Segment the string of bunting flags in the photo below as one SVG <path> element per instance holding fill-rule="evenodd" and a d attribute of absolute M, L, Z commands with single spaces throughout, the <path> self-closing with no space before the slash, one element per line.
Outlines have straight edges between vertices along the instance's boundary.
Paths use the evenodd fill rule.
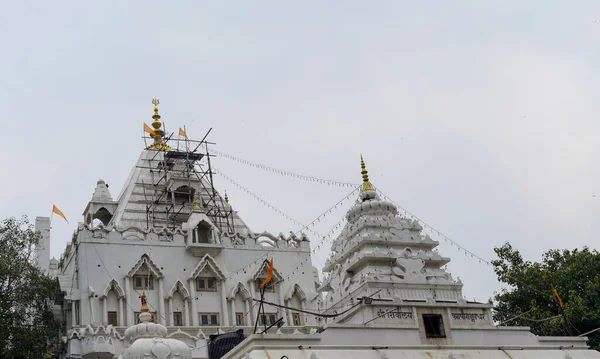
<path fill-rule="evenodd" d="M 471 258 L 478 259 L 480 263 L 484 263 L 489 266 L 491 266 L 491 263 L 470 251 L 457 243 L 444 234 L 427 223 L 419 218 L 415 215 L 401 206 L 395 202 L 388 196 L 383 193 L 380 189 L 374 186 L 375 188 L 383 198 L 397 206 L 400 210 L 404 211 L 405 216 L 409 216 L 418 221 L 422 225 L 424 229 L 429 230 L 433 234 L 435 234 L 443 238 L 447 242 L 455 246 L 458 250 L 464 252 L 466 256 L 470 254 Z"/>
<path fill-rule="evenodd" d="M 249 161 L 229 154 L 213 150 L 212 152 L 218 155 L 231 160 L 254 167 L 283 175 L 285 175 L 300 179 L 307 180 L 323 184 L 332 185 L 354 187 L 358 185 L 346 182 L 342 182 L 304 175 L 299 174 L 289 171 L 283 170 Z M 404 214 L 416 220 L 423 225 L 424 229 L 429 230 L 431 234 L 436 235 L 444 239 L 445 242 L 449 243 L 456 248 L 459 252 L 463 252 L 466 256 L 470 255 L 472 258 L 476 259 L 481 263 L 491 266 L 491 263 L 462 246 L 450 238 L 440 231 L 430 225 L 392 200 L 389 196 L 385 195 L 379 188 L 375 189 L 387 200 L 395 204 L 399 209 L 404 211 Z"/>
<path fill-rule="evenodd" d="M 352 195 L 360 189 L 359 185 L 331 207 L 325 211 L 312 221 L 305 225 L 286 214 L 282 211 L 267 202 L 249 190 L 242 186 L 237 182 L 222 172 L 213 167 L 214 173 L 224 178 L 259 202 L 282 216 L 292 222 L 301 226 L 301 228 L 293 234 L 296 235 L 305 230 L 314 234 L 321 238 L 321 239 L 311 251 L 312 254 L 315 254 L 317 250 L 321 248 L 325 241 L 331 241 L 333 235 L 343 224 L 346 219 L 343 217 L 337 222 L 327 234 L 323 235 L 311 229 L 310 226 L 314 226 L 323 218 L 329 214 L 334 210 L 342 206 L 345 201 L 349 199 Z M 237 274 L 248 269 L 255 264 L 258 263 L 262 264 L 263 259 L 267 257 L 269 253 L 263 253 L 251 262 L 230 274 L 227 278 L 228 279 Z M 308 257 L 299 261 L 296 270 L 300 269 L 300 267 L 304 262 L 308 261 Z M 288 278 L 295 273 L 293 270 L 288 276 Z"/>
<path fill-rule="evenodd" d="M 359 189 L 359 187 L 355 188 L 352 192 L 347 195 L 334 206 L 327 211 L 322 214 L 318 218 L 306 225 L 296 220 L 282 211 L 261 198 L 257 195 L 244 187 L 230 177 L 218 170 L 213 167 L 213 172 L 227 180 L 235 186 L 248 194 L 256 200 L 267 207 L 279 214 L 283 217 L 292 222 L 300 226 L 302 228 L 298 232 L 305 230 L 310 232 L 314 234 L 319 237 L 323 237 L 323 235 L 310 228 L 310 226 L 314 226 L 320 221 L 321 217 L 324 217 L 332 211 L 340 206 L 342 202 L 349 198 L 351 195 Z"/>
<path fill-rule="evenodd" d="M 224 158 L 248 165 L 252 167 L 258 168 L 285 176 L 293 177 L 299 179 L 312 182 L 316 182 L 322 184 L 344 187 L 355 187 L 359 184 L 338 181 L 298 174 L 293 172 L 279 169 L 261 164 L 253 162 L 231 155 L 212 149 L 210 153 L 216 154 Z"/>
<path fill-rule="evenodd" d="M 317 250 L 321 248 L 325 241 L 331 241 L 335 232 L 343 226 L 346 219 L 343 216 L 325 235 L 321 236 L 321 240 L 317 244 L 311 251 L 312 254 L 315 254 Z M 249 270 L 251 266 L 258 263 L 262 265 L 264 259 L 265 259 L 269 256 L 269 252 L 267 252 L 262 254 L 249 263 L 236 270 L 226 277 L 226 280 L 234 276 L 243 271 Z M 304 262 L 308 261 L 308 257 L 304 259 L 299 261 L 296 266 L 297 271 Z M 287 276 L 288 281 L 290 277 L 297 272 L 293 271 Z M 322 213 L 321 215 L 311 222 L 312 223 L 323 217 Z M 340 205 L 344 200 L 340 200 L 333 208 Z M 330 212 L 328 209 L 324 214 Z M 302 230 L 300 230 L 295 233 L 297 234 Z M 350 197 L 349 195 L 344 198 Z M 355 192 L 354 190 L 351 194 Z"/>

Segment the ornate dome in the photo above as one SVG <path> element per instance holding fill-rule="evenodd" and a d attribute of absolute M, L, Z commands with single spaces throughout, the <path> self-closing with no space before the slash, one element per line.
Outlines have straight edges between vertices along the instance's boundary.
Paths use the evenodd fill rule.
<path fill-rule="evenodd" d="M 125 338 L 131 345 L 120 355 L 119 359 L 142 359 L 147 358 L 170 359 L 191 359 L 191 349 L 184 343 L 178 340 L 166 338 L 168 332 L 166 327 L 160 324 L 150 322 L 152 316 L 149 312 L 145 293 L 143 293 L 141 300 L 142 303 L 139 318 L 140 323 L 130 327 L 125 331 Z"/>

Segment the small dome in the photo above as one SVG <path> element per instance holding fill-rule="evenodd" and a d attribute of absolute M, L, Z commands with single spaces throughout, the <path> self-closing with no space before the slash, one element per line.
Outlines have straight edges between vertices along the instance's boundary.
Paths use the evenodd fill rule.
<path fill-rule="evenodd" d="M 184 343 L 176 339 L 160 338 L 145 338 L 136 340 L 129 348 L 121 354 L 123 359 L 132 358 L 154 358 L 152 357 L 168 359 L 192 359 L 191 349 Z"/>
<path fill-rule="evenodd" d="M 178 340 L 166 338 L 168 332 L 166 327 L 160 324 L 150 322 L 152 316 L 148 311 L 145 292 L 141 299 L 142 305 L 141 312 L 139 316 L 140 323 L 130 327 L 125 331 L 125 339 L 131 344 L 127 350 L 121 354 L 120 359 L 134 359 L 152 357 L 168 359 L 192 359 L 191 350 L 186 344 Z"/>

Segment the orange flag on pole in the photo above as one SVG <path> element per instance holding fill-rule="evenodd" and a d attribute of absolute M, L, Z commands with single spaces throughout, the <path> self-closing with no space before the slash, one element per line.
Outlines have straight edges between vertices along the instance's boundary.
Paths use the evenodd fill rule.
<path fill-rule="evenodd" d="M 52 212 L 55 213 L 61 217 L 68 223 L 69 223 L 66 217 L 63 212 L 58 209 L 54 204 Z"/>
<path fill-rule="evenodd" d="M 151 136 L 155 136 L 155 132 L 154 131 L 151 127 L 144 123 L 144 131 L 151 135 Z"/>
<path fill-rule="evenodd" d="M 262 288 L 272 280 L 273 272 L 273 256 L 270 261 L 268 271 L 265 280 L 260 286 L 260 288 Z"/>
<path fill-rule="evenodd" d="M 560 307 L 562 308 L 563 307 L 563 303 L 557 291 L 552 284 L 552 290 L 554 294 L 554 295 L 556 298 Z"/>
<path fill-rule="evenodd" d="M 185 131 L 180 127 L 179 130 L 179 136 L 181 136 L 185 138 L 186 140 L 190 140 L 189 139 Z"/>

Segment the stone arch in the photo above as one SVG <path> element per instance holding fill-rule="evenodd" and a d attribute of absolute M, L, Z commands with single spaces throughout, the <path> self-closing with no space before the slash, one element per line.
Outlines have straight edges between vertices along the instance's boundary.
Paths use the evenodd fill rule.
<path fill-rule="evenodd" d="M 251 295 L 244 285 L 240 282 L 237 282 L 239 283 L 235 285 L 230 293 L 228 300 L 234 300 L 236 296 L 237 293 L 240 292 L 244 300 L 247 301 L 252 299 Z"/>
<path fill-rule="evenodd" d="M 188 290 L 183 283 L 179 280 L 177 280 L 177 281 L 173 286 L 168 292 L 167 295 L 167 299 L 175 294 L 178 290 L 181 295 L 183 300 L 186 300 L 190 298 L 190 294 Z"/>
<path fill-rule="evenodd" d="M 213 257 L 209 254 L 205 254 L 202 258 L 198 263 L 192 272 L 190 279 L 194 279 L 208 266 L 215 275 L 216 278 L 223 281 L 226 277 L 224 273 Z"/>
<path fill-rule="evenodd" d="M 264 262 L 263 263 L 253 275 L 251 280 L 255 281 L 261 277 L 264 272 L 265 274 L 268 269 L 270 263 Z M 279 271 L 274 267 L 273 270 L 273 278 L 275 282 L 279 282 L 283 281 L 283 277 Z"/>
<path fill-rule="evenodd" d="M 296 283 L 290 288 L 285 297 L 286 301 L 291 299 L 294 297 L 292 296 L 296 296 L 302 301 L 306 301 L 307 299 L 305 292 L 301 289 L 300 285 Z"/>
<path fill-rule="evenodd" d="M 133 277 L 138 270 L 144 265 L 146 265 L 150 272 L 157 278 L 163 278 L 164 276 L 162 272 L 158 266 L 151 260 L 148 254 L 143 254 L 136 264 L 132 268 L 127 275 L 129 277 Z"/>
<path fill-rule="evenodd" d="M 97 219 L 101 221 L 102 222 L 104 226 L 108 226 L 113 215 L 104 207 L 100 207 L 94 214 L 92 219 Z"/>
<path fill-rule="evenodd" d="M 118 297 L 119 298 L 123 298 L 125 297 L 125 293 L 123 289 L 115 279 L 112 279 L 104 290 L 102 294 L 102 298 L 106 298 L 107 297 L 110 290 L 114 290 Z"/>

